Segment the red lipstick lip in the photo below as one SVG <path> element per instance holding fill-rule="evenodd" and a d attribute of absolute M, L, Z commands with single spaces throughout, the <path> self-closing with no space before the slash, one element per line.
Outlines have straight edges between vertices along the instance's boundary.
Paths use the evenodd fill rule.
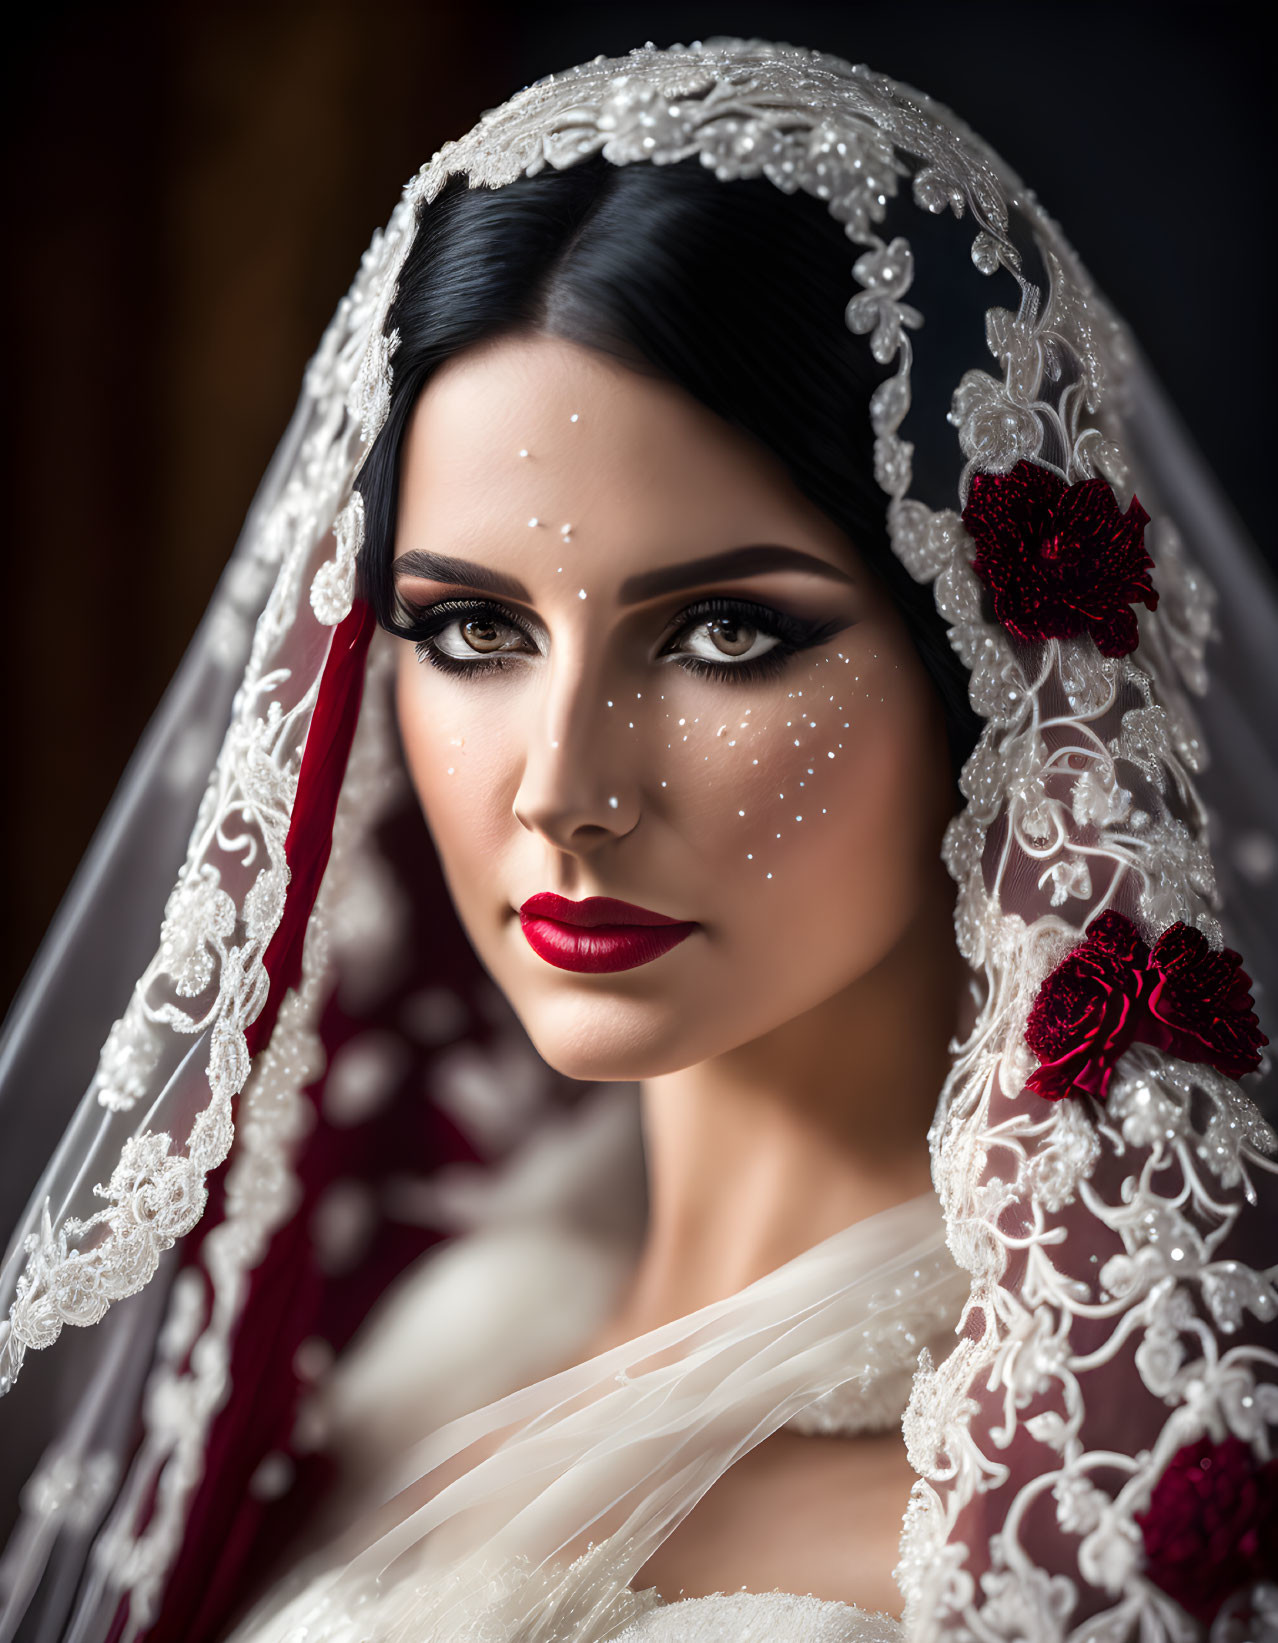
<path fill-rule="evenodd" d="M 572 901 L 552 893 L 537 893 L 527 899 L 519 909 L 521 918 L 551 919 L 558 923 L 586 929 L 594 929 L 603 926 L 675 926 L 694 922 L 674 919 L 624 901 L 606 897 L 592 897 L 579 901 Z"/>
<path fill-rule="evenodd" d="M 577 903 L 550 893 L 540 893 L 527 899 L 519 910 L 521 930 L 529 946 L 543 961 L 556 968 L 577 973 L 615 973 L 648 964 L 680 944 L 700 926 L 694 921 L 679 921 L 613 898 L 591 897 Z"/>

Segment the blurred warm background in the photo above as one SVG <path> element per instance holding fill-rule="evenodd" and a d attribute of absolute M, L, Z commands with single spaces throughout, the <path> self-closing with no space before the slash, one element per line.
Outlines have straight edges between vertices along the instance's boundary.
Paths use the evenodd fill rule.
<path fill-rule="evenodd" d="M 440 145 L 530 80 L 594 55 L 727 33 L 789 40 L 871 63 L 954 106 L 1028 178 L 1139 336 L 1245 520 L 1272 553 L 1264 491 L 1271 484 L 1273 340 L 1268 84 L 1243 5 L 893 2 L 889 4 L 532 4 L 327 0 L 303 4 L 119 3 L 109 6 L 47 2 L 7 26 L 5 198 L 11 473 L 6 490 L 4 644 L 8 798 L 2 809 L 5 911 L 0 1004 L 13 994 L 140 733 L 192 633 L 297 392 L 303 367 L 375 227 L 386 219 L 405 180 Z"/>

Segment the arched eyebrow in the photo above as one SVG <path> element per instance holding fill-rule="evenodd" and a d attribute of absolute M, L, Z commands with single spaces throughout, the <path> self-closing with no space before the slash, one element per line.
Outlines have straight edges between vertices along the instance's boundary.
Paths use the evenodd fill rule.
<path fill-rule="evenodd" d="M 525 585 L 517 579 L 466 560 L 420 550 L 409 550 L 397 557 L 393 565 L 393 575 L 398 576 L 415 576 L 471 588 L 531 604 L 532 599 Z"/>
<path fill-rule="evenodd" d="M 685 561 L 632 576 L 622 583 L 619 592 L 619 604 L 630 605 L 701 583 L 783 570 L 799 570 L 855 586 L 853 577 L 841 568 L 815 556 L 793 548 L 777 545 L 759 544 L 739 547 L 691 561 Z"/>
<path fill-rule="evenodd" d="M 618 598 L 621 606 L 635 604 L 699 584 L 783 570 L 800 570 L 854 587 L 854 578 L 839 566 L 797 549 L 773 544 L 758 544 L 738 547 L 691 561 L 682 561 L 629 577 L 621 585 Z M 393 569 L 396 576 L 416 576 L 470 588 L 532 604 L 530 593 L 520 580 L 469 561 L 419 550 L 409 550 L 396 559 Z"/>

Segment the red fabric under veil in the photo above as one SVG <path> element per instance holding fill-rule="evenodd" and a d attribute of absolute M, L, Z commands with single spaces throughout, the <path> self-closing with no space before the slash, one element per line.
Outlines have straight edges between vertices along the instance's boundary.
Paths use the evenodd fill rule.
<path fill-rule="evenodd" d="M 315 1117 L 294 1165 L 299 1193 L 297 1209 L 271 1239 L 265 1257 L 250 1275 L 246 1299 L 230 1344 L 229 1378 L 222 1405 L 210 1424 L 202 1475 L 188 1506 L 180 1548 L 168 1576 L 157 1616 L 140 1635 L 149 1643 L 213 1643 L 323 1496 L 329 1469 L 321 1455 L 297 1452 L 294 1428 L 305 1381 L 296 1361 L 302 1342 L 317 1338 L 339 1351 L 388 1282 L 439 1238 L 428 1228 L 384 1223 L 355 1271 L 336 1281 L 322 1270 L 311 1214 L 334 1180 L 378 1183 L 402 1158 L 405 1145 L 434 1163 L 475 1159 L 474 1149 L 443 1112 L 421 1099 L 421 1082 L 410 1080 L 379 1118 L 354 1130 L 325 1123 L 320 1112 L 324 1075 L 302 1092 Z M 283 918 L 263 958 L 271 981 L 268 1001 L 247 1034 L 251 1056 L 268 1045 L 283 997 L 300 979 L 303 941 L 331 850 L 333 822 L 363 695 L 367 654 L 376 625 L 368 603 L 359 601 L 334 632 L 306 742 L 285 850 L 291 875 Z M 227 1174 L 235 1148 L 209 1181 L 209 1204 L 200 1224 L 181 1245 L 181 1266 L 199 1271 L 211 1298 L 211 1282 L 202 1260 L 204 1240 L 225 1216 Z M 352 1018 L 331 995 L 320 1017 L 320 1035 L 328 1064 L 344 1042 L 370 1022 Z M 267 1493 L 251 1485 L 266 1456 L 292 1470 L 288 1487 Z M 128 1597 L 117 1610 L 109 1639 L 115 1643 L 129 1622 Z M 455 919 L 431 919 L 436 930 L 456 939 Z M 155 1506 L 153 1492 L 135 1528 L 141 1531 Z M 464 955 L 450 952 L 445 963 L 465 963 Z M 412 843 L 420 850 L 420 819 Z"/>

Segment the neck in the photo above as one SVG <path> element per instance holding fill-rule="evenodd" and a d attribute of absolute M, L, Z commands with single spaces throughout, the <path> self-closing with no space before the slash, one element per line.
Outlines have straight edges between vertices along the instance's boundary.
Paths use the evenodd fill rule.
<path fill-rule="evenodd" d="M 848 1225 L 931 1189 L 927 1135 L 949 1064 L 949 1041 L 959 1028 L 967 969 L 954 944 L 950 899 L 928 900 L 927 909 L 874 970 L 807 1013 L 731 1052 L 643 1083 L 641 1093 L 649 1188 L 649 1219 L 644 1245 L 621 1310 L 608 1329 L 608 1342 L 631 1338 L 736 1292 Z"/>

